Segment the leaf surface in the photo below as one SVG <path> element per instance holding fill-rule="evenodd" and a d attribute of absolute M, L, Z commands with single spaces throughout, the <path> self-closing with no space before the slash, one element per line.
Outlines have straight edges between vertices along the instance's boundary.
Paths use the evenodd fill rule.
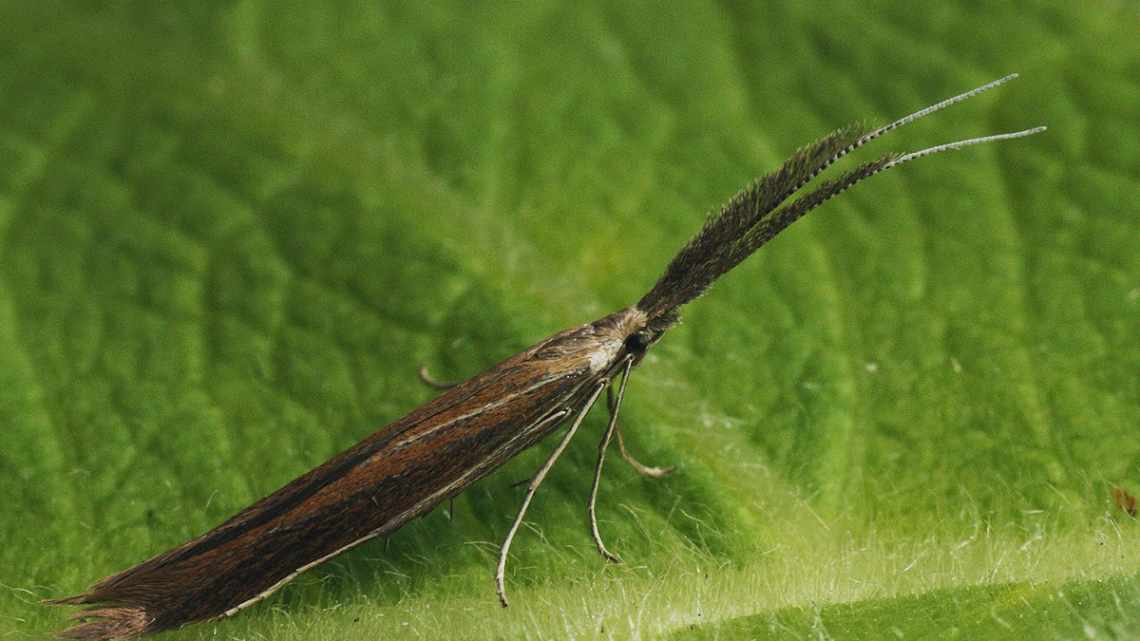
<path fill-rule="evenodd" d="M 514 606 L 501 612 L 491 585 L 495 551 L 522 497 L 514 483 L 533 473 L 549 444 L 526 453 L 446 507 L 310 572 L 266 603 L 232 619 L 173 632 L 166 638 L 311 639 L 620 639 L 1135 638 L 1140 635 L 1140 527 L 1111 502 L 1114 486 L 1140 494 L 1140 252 L 1140 53 L 1133 11 L 1120 2 L 916 7 L 909 3 L 729 7 L 713 3 L 407 7 L 363 1 L 291 3 L 2 3 L 0 10 L 0 497 L 5 506 L 0 571 L 0 639 L 40 639 L 63 621 L 37 599 L 68 594 L 198 534 L 432 396 L 414 375 L 423 362 L 440 378 L 463 378 L 561 328 L 593 319 L 637 300 L 709 212 L 800 145 L 852 120 L 879 123 L 1015 70 L 1022 80 L 884 138 L 869 155 L 1046 123 L 1048 134 L 923 161 L 867 182 L 794 226 L 698 299 L 631 378 L 623 419 L 630 447 L 646 463 L 679 466 L 668 480 L 647 480 L 610 458 L 599 507 L 603 535 L 628 563 L 607 568 L 588 539 L 584 510 L 603 413 L 593 416 L 543 487 L 515 546 L 507 578 Z"/>

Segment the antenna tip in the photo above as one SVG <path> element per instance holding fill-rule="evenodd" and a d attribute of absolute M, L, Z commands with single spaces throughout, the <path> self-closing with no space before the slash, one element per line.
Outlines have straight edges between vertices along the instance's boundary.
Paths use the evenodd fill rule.
<path fill-rule="evenodd" d="M 1027 131 L 1027 135 L 1031 135 L 1047 131 L 1047 126 L 1038 126 Z"/>

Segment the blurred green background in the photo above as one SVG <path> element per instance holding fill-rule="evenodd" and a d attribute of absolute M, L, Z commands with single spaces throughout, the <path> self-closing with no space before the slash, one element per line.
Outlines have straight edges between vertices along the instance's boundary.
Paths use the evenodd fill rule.
<path fill-rule="evenodd" d="M 880 122 L 1016 70 L 1019 81 L 889 136 L 859 157 L 1047 123 L 1048 134 L 919 162 L 853 190 L 789 230 L 701 298 L 631 378 L 624 415 L 631 448 L 648 463 L 680 467 L 672 478 L 647 481 L 613 458 L 599 499 L 602 532 L 628 563 L 607 568 L 591 546 L 583 514 L 603 412 L 596 412 L 540 492 L 508 566 L 512 608 L 500 610 L 491 583 L 495 551 L 523 495 L 513 484 L 533 472 L 552 442 L 525 454 L 445 508 L 314 570 L 267 602 L 233 619 L 170 633 L 168 639 L 623 639 L 1140 638 L 1140 526 L 1110 502 L 1115 485 L 1140 493 L 1140 41 L 1133 2 L 764 4 L 542 3 L 498 5 L 244 2 L 4 2 L 0 7 L 0 496 L 0 639 L 39 639 L 62 625 L 65 612 L 40 606 L 37 599 L 68 594 L 199 533 L 432 396 L 414 374 L 424 362 L 441 378 L 465 377 L 559 329 L 633 303 L 713 207 L 803 143 L 852 120 Z"/>

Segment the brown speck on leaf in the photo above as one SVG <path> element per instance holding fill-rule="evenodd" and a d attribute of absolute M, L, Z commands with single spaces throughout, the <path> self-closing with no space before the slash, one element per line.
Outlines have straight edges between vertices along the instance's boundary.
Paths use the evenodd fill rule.
<path fill-rule="evenodd" d="M 1117 506 L 1131 517 L 1136 518 L 1137 514 L 1137 501 L 1136 497 L 1123 488 L 1118 486 L 1112 489 L 1112 495 L 1114 502 Z"/>

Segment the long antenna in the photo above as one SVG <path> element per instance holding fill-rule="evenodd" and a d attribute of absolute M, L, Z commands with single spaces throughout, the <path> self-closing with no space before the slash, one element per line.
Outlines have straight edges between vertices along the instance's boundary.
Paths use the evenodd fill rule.
<path fill-rule="evenodd" d="M 905 116 L 869 132 L 861 136 L 849 145 L 833 155 L 809 175 L 784 194 L 784 198 L 797 191 L 833 164 L 853 151 L 872 141 L 886 133 L 953 105 L 966 100 L 984 92 L 997 87 L 1017 78 L 1020 74 L 1013 73 L 968 91 L 948 98 Z"/>
<path fill-rule="evenodd" d="M 881 169 L 886 169 L 926 156 L 946 151 L 951 151 L 978 144 L 1024 137 L 1047 131 L 1047 126 L 1040 126 L 1020 131 L 979 137 L 946 143 L 904 154 L 884 165 Z"/>
<path fill-rule="evenodd" d="M 666 327 L 677 320 L 676 309 L 698 296 L 717 278 L 731 269 L 798 218 L 857 183 L 882 171 L 922 157 L 978 144 L 1024 137 L 1044 131 L 1045 127 L 960 140 L 904 154 L 891 153 L 857 167 L 835 180 L 826 181 L 810 192 L 781 207 L 783 202 L 844 156 L 886 133 L 1002 85 L 1019 76 L 1014 73 L 925 107 L 866 133 L 855 127 L 841 129 L 799 150 L 779 167 L 740 192 L 715 216 L 710 218 L 698 233 L 673 259 L 652 289 L 636 305 L 658 321 L 659 327 Z"/>
<path fill-rule="evenodd" d="M 778 210 L 758 226 L 750 230 L 743 244 L 732 258 L 738 262 L 752 253 L 802 216 L 855 185 L 881 172 L 913 160 L 938 153 L 955 150 L 978 144 L 1020 138 L 1046 131 L 1045 125 L 1032 128 L 1015 132 L 997 134 L 955 141 L 900 155 L 890 154 L 859 166 L 833 181 L 824 182 L 820 187 Z"/>

